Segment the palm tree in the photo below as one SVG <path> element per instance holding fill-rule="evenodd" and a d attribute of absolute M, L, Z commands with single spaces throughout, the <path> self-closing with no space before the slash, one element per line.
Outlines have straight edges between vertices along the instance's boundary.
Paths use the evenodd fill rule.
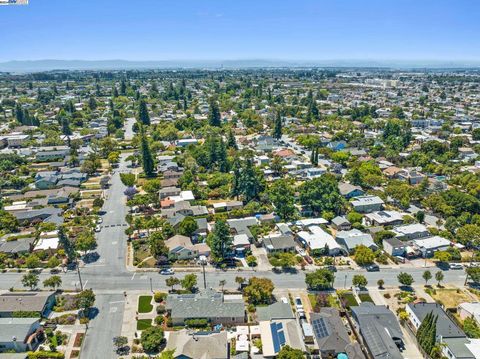
<path fill-rule="evenodd" d="M 219 285 L 222 289 L 221 290 L 223 294 L 225 283 L 226 285 L 226 280 L 220 280 Z"/>

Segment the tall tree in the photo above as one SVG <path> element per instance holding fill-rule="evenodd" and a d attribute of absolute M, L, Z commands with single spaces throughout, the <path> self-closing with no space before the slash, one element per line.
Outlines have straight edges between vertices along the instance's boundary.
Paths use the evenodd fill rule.
<path fill-rule="evenodd" d="M 217 126 L 217 127 L 221 125 L 221 117 L 218 105 L 215 99 L 211 98 L 210 100 L 209 107 L 208 121 L 211 126 Z"/>
<path fill-rule="evenodd" d="M 140 143 L 142 162 L 142 166 L 146 176 L 149 177 L 153 175 L 154 171 L 154 162 L 153 158 L 147 138 L 143 126 L 141 126 L 140 129 L 140 134 L 141 138 Z"/>
<path fill-rule="evenodd" d="M 150 117 L 148 111 L 147 105 L 144 99 L 142 99 L 139 101 L 138 112 L 138 120 L 141 124 L 146 125 L 150 125 Z"/>
<path fill-rule="evenodd" d="M 273 137 L 278 140 L 281 139 L 282 135 L 282 117 L 280 112 L 278 109 L 274 122 L 274 126 Z"/>
<path fill-rule="evenodd" d="M 215 262 L 219 263 L 225 260 L 226 257 L 231 248 L 233 240 L 230 234 L 230 230 L 228 224 L 222 220 L 218 220 L 215 224 L 214 230 L 209 234 L 207 238 L 207 242 L 211 249 L 212 258 Z"/>

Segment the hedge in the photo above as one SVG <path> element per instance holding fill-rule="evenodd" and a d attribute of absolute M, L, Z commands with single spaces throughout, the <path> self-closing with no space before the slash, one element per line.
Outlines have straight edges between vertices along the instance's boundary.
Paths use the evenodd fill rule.
<path fill-rule="evenodd" d="M 65 357 L 63 353 L 57 352 L 37 351 L 39 352 L 28 352 L 27 357 L 28 355 L 28 359 L 64 359 Z"/>
<path fill-rule="evenodd" d="M 208 320 L 206 319 L 188 319 L 190 320 L 185 320 L 185 324 L 190 327 L 204 327 L 208 325 Z"/>

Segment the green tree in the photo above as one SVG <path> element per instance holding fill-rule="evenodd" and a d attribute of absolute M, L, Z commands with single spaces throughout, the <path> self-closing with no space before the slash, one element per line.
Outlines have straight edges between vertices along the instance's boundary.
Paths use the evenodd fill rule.
<path fill-rule="evenodd" d="M 186 216 L 183 220 L 179 225 L 178 229 L 178 233 L 182 235 L 191 237 L 198 228 L 198 225 L 194 218 L 190 216 Z"/>
<path fill-rule="evenodd" d="M 377 284 L 379 288 L 379 289 L 383 289 L 383 287 L 385 283 L 383 279 L 379 279 L 377 282 Z"/>
<path fill-rule="evenodd" d="M 428 285 L 428 281 L 433 277 L 431 272 L 429 270 L 425 270 L 427 271 L 424 271 L 422 277 L 425 281 L 425 285 Z"/>
<path fill-rule="evenodd" d="M 332 288 L 333 284 L 335 278 L 333 272 L 327 269 L 319 269 L 314 272 L 307 273 L 305 279 L 308 289 L 313 290 L 323 290 Z"/>
<path fill-rule="evenodd" d="M 465 245 L 478 246 L 480 246 L 480 226 L 479 226 L 472 224 L 466 224 L 458 229 L 456 232 L 456 239 L 461 243 Z"/>
<path fill-rule="evenodd" d="M 332 212 L 336 214 L 340 214 L 344 207 L 344 199 L 341 195 L 338 188 L 338 183 L 333 175 L 326 174 L 320 177 L 315 178 L 309 181 L 304 182 L 299 188 L 300 196 L 299 198 L 302 205 L 307 206 L 317 213 L 321 213 L 325 211 Z"/>
<path fill-rule="evenodd" d="M 153 175 L 154 171 L 154 162 L 148 141 L 143 127 L 141 127 L 140 134 L 140 145 L 141 151 L 142 165 L 144 172 L 147 177 L 151 177 Z"/>
<path fill-rule="evenodd" d="M 38 274 L 32 273 L 28 273 L 24 275 L 23 276 L 21 280 L 21 281 L 24 287 L 28 287 L 32 290 L 33 290 L 38 287 L 37 286 L 39 282 L 39 278 Z"/>
<path fill-rule="evenodd" d="M 157 259 L 168 256 L 169 252 L 168 248 L 165 244 L 165 239 L 162 232 L 160 231 L 154 231 L 149 237 L 149 242 L 150 252 L 153 257 Z"/>
<path fill-rule="evenodd" d="M 41 262 L 39 258 L 35 254 L 31 253 L 27 258 L 25 262 L 26 267 L 31 269 L 38 268 L 41 266 Z"/>
<path fill-rule="evenodd" d="M 280 111 L 277 111 L 276 116 L 274 122 L 273 137 L 278 140 L 281 139 L 282 135 L 282 117 Z"/>
<path fill-rule="evenodd" d="M 468 267 L 470 268 L 466 268 L 467 278 L 469 278 L 475 283 L 480 283 L 480 267 Z"/>
<path fill-rule="evenodd" d="M 367 286 L 368 282 L 367 278 L 363 275 L 354 275 L 352 279 L 352 284 L 354 287 L 358 287 L 363 288 Z"/>
<path fill-rule="evenodd" d="M 146 100 L 141 99 L 139 102 L 138 109 L 138 121 L 143 125 L 150 125 L 150 117 L 148 111 L 147 105 L 145 101 Z"/>
<path fill-rule="evenodd" d="M 292 186 L 288 181 L 284 179 L 279 179 L 281 180 L 274 181 L 271 186 L 269 192 L 270 198 L 274 206 L 275 206 L 276 212 L 283 220 L 288 220 L 294 217 L 295 213 L 294 198 L 294 190 Z"/>
<path fill-rule="evenodd" d="M 444 277 L 444 275 L 442 271 L 437 271 L 435 274 L 435 279 L 437 282 L 437 284 L 440 288 L 441 281 L 443 281 Z"/>
<path fill-rule="evenodd" d="M 265 278 L 253 277 L 248 280 L 248 284 L 244 289 L 244 294 L 247 298 L 247 301 L 251 304 L 257 305 L 260 304 L 267 304 L 271 303 L 273 294 L 274 286 L 272 280 Z"/>
<path fill-rule="evenodd" d="M 53 289 L 54 290 L 55 290 L 62 285 L 62 280 L 60 276 L 56 275 L 55 275 L 48 278 L 43 281 L 43 283 L 44 287 L 48 287 Z"/>
<path fill-rule="evenodd" d="M 215 99 L 211 98 L 209 102 L 209 108 L 208 121 L 211 126 L 221 126 L 221 117 L 220 113 L 219 108 Z"/>
<path fill-rule="evenodd" d="M 158 326 L 153 326 L 155 327 L 150 327 L 142 331 L 140 342 L 145 352 L 149 353 L 150 352 L 157 352 L 159 351 L 164 340 L 164 333 L 162 328 Z"/>
<path fill-rule="evenodd" d="M 0 210 L 0 231 L 13 232 L 14 232 L 18 231 L 18 228 L 19 224 L 17 219 L 15 216 L 8 212 L 3 210 Z"/>
<path fill-rule="evenodd" d="M 195 287 L 197 284 L 197 277 L 195 274 L 191 273 L 192 274 L 187 274 L 181 281 L 181 287 L 190 292 L 192 292 Z"/>
<path fill-rule="evenodd" d="M 181 283 L 179 279 L 173 276 L 168 278 L 165 281 L 167 286 L 171 287 L 171 289 L 173 292 L 175 284 L 176 285 L 179 285 Z"/>
<path fill-rule="evenodd" d="M 120 173 L 120 178 L 123 184 L 128 187 L 133 187 L 135 183 L 136 179 L 136 178 L 135 174 L 131 173 Z"/>
<path fill-rule="evenodd" d="M 207 242 L 211 250 L 211 256 L 214 262 L 219 263 L 224 261 L 231 248 L 233 241 L 228 224 L 222 220 L 218 220 L 215 224 L 213 231 L 209 234 L 207 238 Z"/>
<path fill-rule="evenodd" d="M 72 242 L 67 235 L 66 232 L 65 228 L 63 226 L 59 226 L 58 229 L 58 233 L 59 243 L 64 250 L 65 253 L 69 262 L 70 262 L 74 261 L 77 255 L 74 244 Z"/>
<path fill-rule="evenodd" d="M 277 356 L 278 359 L 304 359 L 305 356 L 302 351 L 303 350 L 291 348 L 290 346 L 286 345 L 282 347 Z"/>
<path fill-rule="evenodd" d="M 116 351 L 118 351 L 122 348 L 128 344 L 128 338 L 124 336 L 117 336 L 113 338 L 113 342 L 114 346 L 116 349 Z"/>
<path fill-rule="evenodd" d="M 473 317 L 466 317 L 463 323 L 463 329 L 465 333 L 469 338 L 473 338 L 477 339 L 480 338 L 480 328 L 476 321 Z"/>
<path fill-rule="evenodd" d="M 77 251 L 81 251 L 85 254 L 90 250 L 96 249 L 97 245 L 97 244 L 96 240 L 94 236 L 91 232 L 87 231 L 83 231 L 78 235 L 75 241 L 75 248 Z"/>
<path fill-rule="evenodd" d="M 83 315 L 88 318 L 88 315 L 90 308 L 94 305 L 96 297 L 92 289 L 87 289 L 80 292 L 77 296 L 78 303 L 79 307 L 83 310 Z"/>
<path fill-rule="evenodd" d="M 375 253 L 369 248 L 363 245 L 358 245 L 355 249 L 355 254 L 354 258 L 356 263 L 359 265 L 363 266 L 367 265 L 372 264 L 375 258 Z"/>
<path fill-rule="evenodd" d="M 401 285 L 406 286 L 410 286 L 412 285 L 414 281 L 412 276 L 409 274 L 405 272 L 401 272 L 397 275 L 397 279 Z"/>

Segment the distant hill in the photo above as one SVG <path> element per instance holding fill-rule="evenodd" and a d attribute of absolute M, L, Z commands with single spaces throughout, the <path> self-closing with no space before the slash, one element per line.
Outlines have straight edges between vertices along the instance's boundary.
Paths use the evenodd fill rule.
<path fill-rule="evenodd" d="M 151 69 L 196 68 L 203 68 L 214 69 L 225 68 L 230 69 L 239 68 L 264 68 L 307 67 L 340 67 L 359 68 L 363 67 L 378 68 L 401 68 L 405 69 L 424 68 L 480 68 L 480 61 L 420 61 L 352 60 L 291 61 L 283 60 L 248 59 L 244 60 L 198 60 L 138 61 L 116 60 L 96 60 L 92 61 L 84 60 L 61 60 L 48 59 L 44 60 L 20 61 L 11 61 L 0 63 L 0 71 L 7 72 L 33 72 L 57 70 L 106 70 Z"/>

